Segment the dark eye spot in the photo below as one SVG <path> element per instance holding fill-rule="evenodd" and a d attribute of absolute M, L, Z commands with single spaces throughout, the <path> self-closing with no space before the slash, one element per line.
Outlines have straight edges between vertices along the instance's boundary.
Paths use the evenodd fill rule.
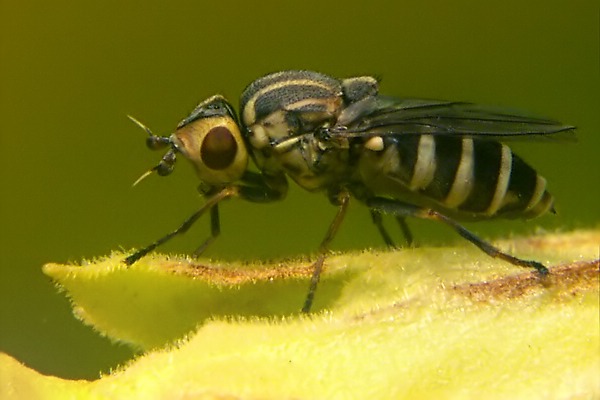
<path fill-rule="evenodd" d="M 229 167 L 235 158 L 237 152 L 238 146 L 232 133 L 226 127 L 218 126 L 211 129 L 206 135 L 201 147 L 200 154 L 202 160 L 207 167 L 217 170 L 221 170 Z"/>

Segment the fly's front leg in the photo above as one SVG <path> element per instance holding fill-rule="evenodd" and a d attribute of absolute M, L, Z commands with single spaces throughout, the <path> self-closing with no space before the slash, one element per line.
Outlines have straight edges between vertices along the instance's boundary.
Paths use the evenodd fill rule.
<path fill-rule="evenodd" d="M 319 247 L 319 254 L 317 259 L 312 266 L 313 272 L 310 283 L 308 292 L 302 310 L 303 314 L 310 312 L 322 270 L 325 255 L 328 250 L 329 245 L 335 236 L 342 221 L 346 213 L 350 198 L 349 191 L 343 190 L 339 192 L 334 200 L 338 206 L 338 210 L 333 220 L 330 225 L 326 234 Z"/>
<path fill-rule="evenodd" d="M 215 204 L 210 210 L 210 218 L 211 232 L 211 236 L 194 251 L 193 255 L 197 257 L 201 255 L 206 249 L 209 245 L 213 243 L 220 234 L 220 218 L 219 213 L 218 204 Z"/>
<path fill-rule="evenodd" d="M 259 174 L 254 172 L 246 171 L 242 179 L 243 185 L 239 186 L 240 193 L 240 197 L 248 201 L 258 203 L 264 203 L 282 200 L 286 196 L 288 188 L 287 180 L 284 173 L 279 173 L 274 175 L 264 174 Z"/>
<path fill-rule="evenodd" d="M 133 264 L 153 250 L 180 234 L 184 234 L 204 213 L 210 210 L 211 222 L 211 236 L 200 246 L 195 250 L 194 255 L 198 255 L 204 251 L 220 234 L 220 220 L 219 216 L 218 203 L 223 200 L 230 197 L 240 197 L 246 200 L 254 202 L 269 202 L 278 200 L 284 197 L 287 190 L 287 182 L 284 175 L 270 177 L 250 172 L 246 172 L 242 178 L 240 185 L 232 185 L 218 191 L 211 187 L 200 187 L 199 191 L 205 195 L 206 201 L 202 207 L 184 221 L 178 228 L 145 247 L 141 249 L 124 259 L 123 263 L 129 266 Z"/>
<path fill-rule="evenodd" d="M 287 188 L 287 182 L 283 176 L 283 182 L 280 177 L 274 177 L 270 178 L 262 175 L 251 172 L 246 172 L 242 180 L 243 185 L 238 187 L 238 196 L 245 200 L 253 202 L 269 202 L 281 199 L 285 195 Z M 221 230 L 220 225 L 220 215 L 217 203 L 210 210 L 210 216 L 211 236 L 194 251 L 193 255 L 198 256 L 202 254 L 208 246 L 212 244 L 220 234 Z M 199 191 L 204 194 L 209 193 L 200 186 Z"/>
<path fill-rule="evenodd" d="M 207 210 L 211 210 L 221 201 L 227 198 L 238 196 L 238 188 L 233 186 L 223 189 L 207 199 L 201 208 L 185 220 L 178 228 L 157 240 L 151 244 L 137 251 L 123 260 L 126 265 L 130 266 L 150 252 L 159 246 L 165 243 L 177 235 L 185 233 Z"/>
<path fill-rule="evenodd" d="M 367 204 L 370 208 L 380 212 L 390 213 L 402 217 L 413 217 L 441 222 L 453 228 L 456 232 L 479 248 L 491 257 L 498 258 L 517 266 L 532 268 L 536 269 L 539 274 L 543 276 L 548 274 L 548 269 L 543 265 L 537 261 L 520 259 L 504 252 L 483 240 L 452 219 L 434 210 L 384 198 L 372 198 L 367 201 Z"/>

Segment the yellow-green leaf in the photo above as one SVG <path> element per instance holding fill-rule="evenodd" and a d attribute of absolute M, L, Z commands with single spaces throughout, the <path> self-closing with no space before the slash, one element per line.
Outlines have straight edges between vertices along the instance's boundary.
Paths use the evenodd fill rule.
<path fill-rule="evenodd" d="M 108 336 L 153 349 L 120 370 L 91 383 L 71 382 L 39 375 L 6 356 L 0 358 L 0 398 L 22 398 L 17 395 L 34 393 L 40 398 L 228 398 L 487 398 L 600 398 L 599 260 L 600 231 L 587 231 L 502 242 L 501 246 L 520 256 L 537 259 L 552 267 L 547 278 L 487 257 L 470 247 L 404 250 L 396 252 L 364 252 L 328 257 L 327 268 L 317 294 L 316 313 L 307 316 L 299 314 L 310 274 L 309 262 L 283 262 L 279 265 L 213 265 L 157 256 L 128 269 L 120 265 L 119 253 L 98 263 L 81 266 L 46 265 L 43 269 L 67 291 L 80 318 Z M 160 349 L 155 349 L 188 333 L 188 337 Z"/>

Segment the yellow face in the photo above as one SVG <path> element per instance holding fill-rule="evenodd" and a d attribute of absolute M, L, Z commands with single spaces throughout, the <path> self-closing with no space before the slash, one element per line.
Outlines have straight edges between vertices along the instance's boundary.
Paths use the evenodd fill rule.
<path fill-rule="evenodd" d="M 211 185 L 220 185 L 230 183 L 240 179 L 247 167 L 248 161 L 248 154 L 236 121 L 231 116 L 213 116 L 198 119 L 180 127 L 170 138 L 177 150 L 192 163 L 201 181 Z"/>

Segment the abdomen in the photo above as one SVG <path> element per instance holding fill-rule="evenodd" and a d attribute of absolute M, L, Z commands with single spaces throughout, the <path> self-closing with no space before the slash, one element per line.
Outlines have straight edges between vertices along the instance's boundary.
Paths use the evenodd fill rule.
<path fill-rule="evenodd" d="M 399 200 L 432 207 L 458 217 L 475 218 L 534 218 L 553 209 L 553 197 L 546 189 L 546 181 L 531 167 L 511 151 L 509 147 L 499 142 L 465 137 L 425 135 L 385 135 L 383 149 L 378 151 L 363 149 L 359 164 L 360 180 L 377 196 L 388 196 Z"/>

